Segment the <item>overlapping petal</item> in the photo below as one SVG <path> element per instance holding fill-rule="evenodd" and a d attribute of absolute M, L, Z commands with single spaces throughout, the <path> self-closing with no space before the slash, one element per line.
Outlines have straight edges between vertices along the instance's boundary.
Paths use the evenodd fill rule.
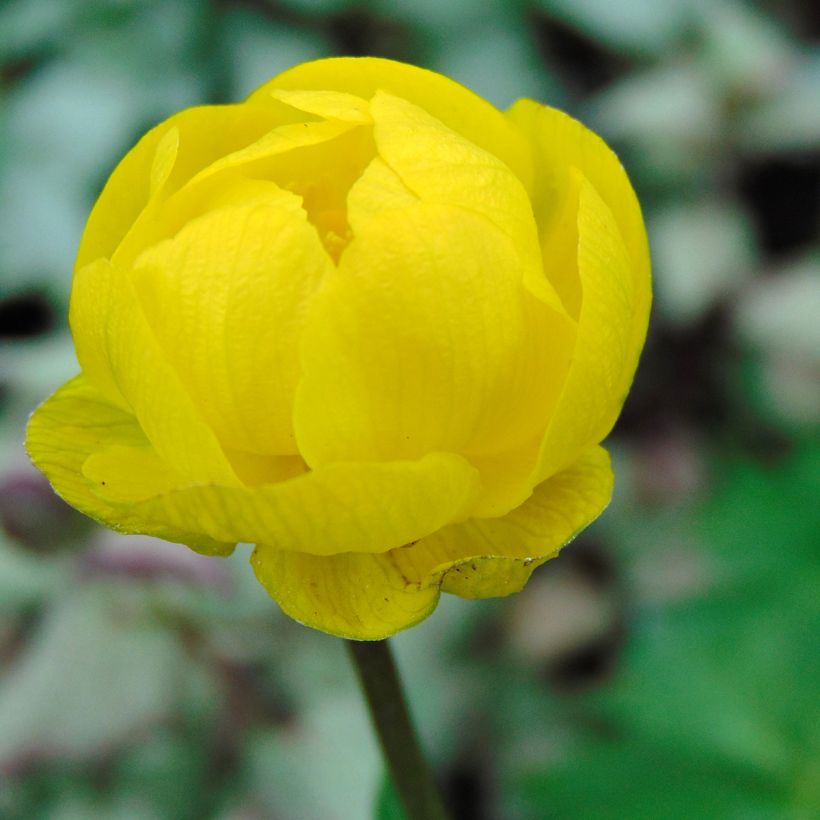
<path fill-rule="evenodd" d="M 112 402 L 130 410 L 136 417 L 145 435 L 165 463 L 173 465 L 176 472 L 186 480 L 236 485 L 240 482 L 213 431 L 207 424 L 166 357 L 146 319 L 130 276 L 105 260 L 99 260 L 76 271 L 70 309 L 70 320 L 80 363 L 85 374 Z"/>
<path fill-rule="evenodd" d="M 282 73 L 263 85 L 249 97 L 249 102 L 260 103 L 269 98 L 271 90 L 333 90 L 355 95 L 369 101 L 377 91 L 384 91 L 419 106 L 451 129 L 503 161 L 517 174 L 529 191 L 532 179 L 531 156 L 523 136 L 496 108 L 465 87 L 439 74 L 414 66 L 389 60 L 369 57 L 357 58 L 327 58 L 301 64 Z"/>
<path fill-rule="evenodd" d="M 535 477 L 538 481 L 567 466 L 585 448 L 605 437 L 615 422 L 631 382 L 646 333 L 651 296 L 648 247 L 638 200 L 618 159 L 599 137 L 565 114 L 524 99 L 513 106 L 507 115 L 528 136 L 534 157 L 535 179 L 533 205 L 539 227 L 545 268 L 561 294 L 570 313 L 578 317 L 578 336 L 567 381 L 544 438 Z"/>
<path fill-rule="evenodd" d="M 238 205 L 211 211 L 187 224 L 176 236 L 149 249 L 137 259 L 132 276 L 146 316 L 168 362 L 172 365 L 189 395 L 225 447 L 265 455 L 297 455 L 292 423 L 293 400 L 300 373 L 298 345 L 304 319 L 312 298 L 333 265 L 294 195 L 272 186 L 267 197 L 258 196 L 253 205 Z M 295 209 L 288 204 L 288 198 L 296 200 Z"/>
<path fill-rule="evenodd" d="M 421 590 L 407 582 L 388 554 L 373 555 L 350 553 L 321 557 L 275 549 L 260 543 L 253 554 L 252 563 L 257 578 L 286 614 L 303 624 L 341 637 L 362 640 L 382 639 L 419 622 L 431 613 L 439 599 L 439 587 L 432 586 Z"/>
<path fill-rule="evenodd" d="M 473 519 L 447 527 L 416 543 L 391 552 L 393 560 L 407 581 L 421 589 L 438 585 L 444 591 L 468 598 L 478 598 L 507 595 L 522 588 L 535 568 L 556 555 L 559 550 L 603 511 L 611 497 L 613 478 L 609 456 L 603 448 L 596 446 L 586 451 L 572 466 L 541 483 L 524 503 L 503 517 L 488 519 Z"/>
<path fill-rule="evenodd" d="M 378 554 L 428 534 L 453 521 L 465 518 L 478 489 L 478 477 L 474 468 L 460 456 L 444 453 L 431 453 L 416 461 L 335 464 L 279 482 L 251 487 L 232 487 L 216 484 L 187 484 L 149 498 L 125 498 L 124 487 L 115 483 L 128 464 L 114 465 L 110 457 L 94 465 L 93 477 L 97 482 L 96 493 L 127 507 L 136 505 L 143 520 L 162 522 L 181 530 L 198 530 L 218 541 L 270 543 L 278 548 L 323 556 L 353 551 Z M 109 469 L 107 475 L 99 468 L 107 462 Z"/>
<path fill-rule="evenodd" d="M 263 544 L 258 545 L 251 560 L 258 579 L 287 614 L 308 626 L 347 638 L 372 640 L 384 638 L 425 618 L 435 607 L 441 590 L 469 598 L 505 595 L 521 590 L 535 568 L 555 555 L 577 532 L 593 520 L 608 503 L 613 483 L 608 455 L 602 448 L 594 447 L 571 468 L 543 483 L 527 502 L 507 516 L 493 520 L 472 520 L 445 528 L 413 544 L 379 555 L 349 553 L 320 557 L 275 549 Z"/>
<path fill-rule="evenodd" d="M 46 474 L 57 493 L 67 502 L 87 515 L 108 526 L 124 532 L 139 532 L 183 543 L 205 554 L 230 554 L 234 545 L 209 538 L 196 527 L 189 530 L 174 527 L 167 522 L 146 520 L 138 508 L 126 506 L 108 500 L 94 492 L 94 486 L 83 473 L 84 464 L 92 454 L 118 447 L 138 454 L 137 458 L 125 461 L 133 490 L 144 492 L 162 493 L 180 480 L 179 476 L 159 462 L 133 415 L 114 405 L 82 375 L 68 382 L 36 409 L 28 424 L 26 446 L 34 464 Z"/>
<path fill-rule="evenodd" d="M 189 108 L 171 117 L 148 132 L 122 160 L 111 175 L 90 214 L 79 248 L 76 263 L 78 269 L 101 257 L 110 258 L 149 202 L 157 197 L 171 194 L 196 173 L 222 157 L 254 143 L 277 126 L 301 120 L 305 115 L 282 103 L 272 106 L 224 105 Z"/>
<path fill-rule="evenodd" d="M 424 536 L 465 516 L 478 489 L 478 474 L 468 462 L 452 454 L 432 453 L 417 461 L 335 465 L 276 483 L 252 487 L 186 483 L 183 477 L 160 458 L 141 431 L 135 418 L 112 404 L 82 377 L 76 378 L 44 403 L 33 416 L 28 433 L 28 446 L 34 462 L 49 474 L 56 489 L 73 505 L 118 530 L 151 534 L 211 551 L 224 551 L 239 541 L 260 541 L 280 548 L 324 556 L 349 551 L 380 553 Z"/>
<path fill-rule="evenodd" d="M 481 456 L 512 450 L 539 434 L 561 384 L 560 362 L 566 361 L 574 333 L 569 321 L 532 296 L 520 283 L 519 257 L 508 237 L 479 216 L 460 208 L 420 203 L 372 219 L 346 250 L 338 269 L 315 302 L 303 338 L 303 378 L 297 393 L 296 424 L 298 447 L 311 466 L 355 459 L 417 458 L 427 452 L 441 450 Z"/>
<path fill-rule="evenodd" d="M 324 239 L 331 230 L 343 238 L 347 231 L 344 204 L 349 189 L 373 157 L 375 150 L 370 129 L 356 122 L 330 120 L 281 125 L 267 132 L 256 141 L 210 163 L 167 197 L 156 197 L 147 205 L 117 248 L 114 259 L 121 267 L 132 264 L 141 251 L 161 240 L 172 237 L 190 221 L 214 209 L 240 203 L 247 187 L 271 183 L 298 196 L 305 211 Z"/>
<path fill-rule="evenodd" d="M 632 347 L 636 324 L 646 327 L 648 305 L 636 285 L 630 260 L 612 213 L 589 182 L 582 179 L 579 189 L 578 224 L 578 265 L 582 291 L 577 339 L 566 381 L 542 442 L 536 474 L 539 479 L 547 477 L 571 464 L 581 451 L 604 438 L 615 423 L 635 371 L 639 349 Z"/>
<path fill-rule="evenodd" d="M 560 299 L 543 273 L 535 221 L 526 191 L 518 178 L 501 160 L 446 126 L 419 106 L 385 92 L 377 92 L 371 102 L 374 124 L 374 136 L 379 155 L 399 177 L 409 190 L 423 201 L 460 207 L 485 217 L 492 226 L 506 234 L 516 248 L 520 275 L 525 285 L 537 296 L 559 312 L 563 309 Z"/>
<path fill-rule="evenodd" d="M 645 298 L 648 302 L 650 264 L 646 234 L 638 200 L 619 159 L 600 137 L 564 112 L 523 98 L 515 103 L 507 113 L 508 118 L 526 135 L 529 152 L 532 156 L 535 179 L 532 199 L 539 226 L 548 227 L 548 223 L 558 215 L 571 178 L 572 167 L 578 169 L 591 183 L 614 216 L 632 265 L 635 283 L 647 291 Z"/>

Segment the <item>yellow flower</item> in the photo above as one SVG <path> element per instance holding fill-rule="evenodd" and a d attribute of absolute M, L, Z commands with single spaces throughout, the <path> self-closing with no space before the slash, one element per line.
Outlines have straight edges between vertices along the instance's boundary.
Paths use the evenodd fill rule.
<path fill-rule="evenodd" d="M 376 640 L 429 616 L 442 590 L 469 598 L 504 595 L 521 589 L 531 573 L 600 513 L 612 494 L 609 458 L 599 444 L 614 424 L 632 379 L 646 331 L 650 294 L 648 250 L 639 205 L 619 161 L 599 138 L 563 113 L 523 99 L 504 114 L 459 85 L 432 72 L 386 60 L 344 58 L 302 64 L 273 79 L 240 104 L 186 109 L 150 131 L 115 169 L 90 216 L 78 251 L 69 320 L 82 372 L 48 399 L 32 416 L 26 441 L 32 458 L 67 502 L 117 531 L 153 534 L 208 554 L 229 554 L 238 541 L 257 544 L 251 561 L 258 578 L 286 613 L 311 627 L 352 638 Z"/>

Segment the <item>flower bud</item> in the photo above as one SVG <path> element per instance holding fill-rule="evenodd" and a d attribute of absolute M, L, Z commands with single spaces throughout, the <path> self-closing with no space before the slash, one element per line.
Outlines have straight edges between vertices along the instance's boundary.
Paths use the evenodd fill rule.
<path fill-rule="evenodd" d="M 433 611 L 441 590 L 470 598 L 503 595 L 520 589 L 531 573 L 600 513 L 610 498 L 612 477 L 608 456 L 599 445 L 620 412 L 645 336 L 650 297 L 648 252 L 640 209 L 621 164 L 599 138 L 562 113 L 525 99 L 503 113 L 440 74 L 371 57 L 305 63 L 275 78 L 238 105 L 199 107 L 180 112 L 148 133 L 115 169 L 89 218 L 76 263 L 69 317 L 82 372 L 40 407 L 29 424 L 28 450 L 60 494 L 79 509 L 118 530 L 159 536 L 210 554 L 227 554 L 238 541 L 257 544 L 251 561 L 258 578 L 288 614 L 309 626 L 352 638 L 377 639 L 414 624 Z"/>

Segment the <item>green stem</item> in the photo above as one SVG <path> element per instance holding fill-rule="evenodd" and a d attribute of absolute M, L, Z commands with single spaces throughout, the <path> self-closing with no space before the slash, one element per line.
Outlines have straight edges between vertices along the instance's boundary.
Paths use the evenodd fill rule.
<path fill-rule="evenodd" d="M 447 815 L 439 792 L 419 745 L 405 701 L 396 666 L 387 640 L 377 641 L 346 641 L 358 673 L 359 679 L 366 696 L 371 718 L 379 736 L 381 747 L 395 788 L 404 806 L 408 820 L 447 820 Z"/>

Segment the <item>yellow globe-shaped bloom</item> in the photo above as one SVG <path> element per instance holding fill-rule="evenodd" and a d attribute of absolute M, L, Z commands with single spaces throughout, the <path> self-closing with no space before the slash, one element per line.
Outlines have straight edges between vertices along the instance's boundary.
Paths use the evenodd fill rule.
<path fill-rule="evenodd" d="M 367 58 L 322 60 L 298 66 L 273 79 L 240 104 L 186 109 L 150 131 L 115 169 L 90 216 L 78 253 L 69 316 L 82 372 L 45 402 L 31 418 L 27 444 L 33 459 L 69 503 L 116 530 L 156 535 L 210 554 L 228 554 L 238 541 L 257 544 L 251 562 L 260 581 L 288 614 L 311 627 L 352 638 L 380 639 L 430 614 L 442 590 L 467 597 L 500 596 L 520 589 L 532 572 L 601 512 L 611 496 L 612 473 L 601 442 L 618 418 L 645 337 L 650 297 L 648 250 L 639 205 L 618 159 L 593 133 L 559 111 L 523 99 L 503 113 L 443 76 L 397 62 Z"/>

